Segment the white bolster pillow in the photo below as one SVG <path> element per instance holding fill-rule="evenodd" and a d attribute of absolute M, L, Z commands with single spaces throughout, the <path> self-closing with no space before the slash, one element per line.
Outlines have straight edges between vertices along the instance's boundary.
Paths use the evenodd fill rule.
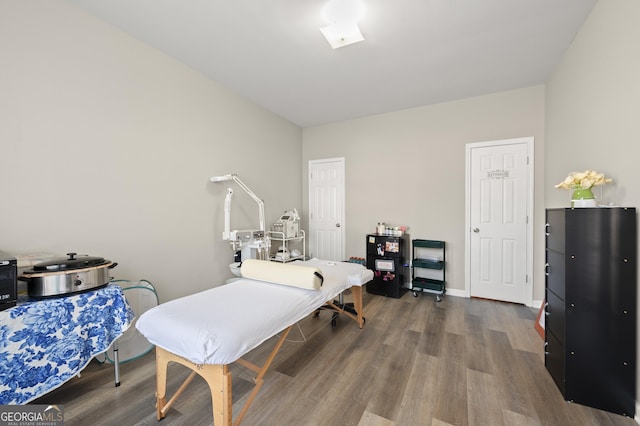
<path fill-rule="evenodd" d="M 323 278 L 321 270 L 315 267 L 300 265 L 282 263 L 255 259 L 246 259 L 241 264 L 240 270 L 242 277 L 262 281 L 290 286 L 313 290 L 319 290 L 323 282 Z"/>

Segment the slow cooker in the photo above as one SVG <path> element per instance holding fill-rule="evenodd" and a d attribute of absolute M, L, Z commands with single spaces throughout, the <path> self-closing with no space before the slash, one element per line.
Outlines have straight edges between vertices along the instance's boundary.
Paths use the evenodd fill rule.
<path fill-rule="evenodd" d="M 101 257 L 82 255 L 78 256 L 77 253 L 67 253 L 68 258 L 61 258 L 53 259 L 34 265 L 32 269 L 25 271 L 17 278 L 22 281 L 26 281 L 28 286 L 28 293 L 29 297 L 41 298 L 68 295 L 98 288 L 107 285 L 111 279 L 109 275 L 109 270 L 115 268 L 117 264 Z"/>

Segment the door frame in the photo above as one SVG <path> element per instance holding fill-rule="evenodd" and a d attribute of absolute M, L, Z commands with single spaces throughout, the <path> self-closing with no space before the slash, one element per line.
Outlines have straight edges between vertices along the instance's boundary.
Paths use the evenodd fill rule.
<path fill-rule="evenodd" d="M 324 159 L 308 160 L 307 183 L 307 205 L 309 208 L 307 216 L 307 222 L 309 226 L 309 231 L 311 231 L 311 207 L 310 199 L 311 195 L 311 175 L 314 164 L 329 163 L 337 163 L 341 169 L 342 177 L 342 190 L 341 209 L 340 213 L 341 219 L 340 225 L 341 245 L 339 248 L 342 258 L 344 259 L 346 251 L 346 172 L 345 157 L 337 157 L 335 158 L 328 158 Z M 309 240 L 307 243 L 310 249 L 312 246 L 312 240 L 314 237 L 312 232 L 309 232 Z"/>
<path fill-rule="evenodd" d="M 526 234 L 526 280 L 525 284 L 526 306 L 533 306 L 533 286 L 534 282 L 533 269 L 533 249 L 534 243 L 533 239 L 534 211 L 534 136 L 527 137 L 499 140 L 471 143 L 466 144 L 465 183 L 465 294 L 467 298 L 471 298 L 471 182 L 471 155 L 473 149 L 480 148 L 518 144 L 526 143 L 527 149 L 528 171 L 527 200 L 526 215 L 527 213 Z"/>

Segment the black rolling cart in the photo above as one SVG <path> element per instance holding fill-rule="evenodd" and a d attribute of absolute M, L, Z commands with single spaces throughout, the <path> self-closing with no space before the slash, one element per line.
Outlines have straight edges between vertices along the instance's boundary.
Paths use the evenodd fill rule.
<path fill-rule="evenodd" d="M 446 242 L 437 240 L 413 239 L 412 244 L 412 292 L 414 297 L 418 297 L 418 292 L 432 293 L 436 294 L 436 299 L 439 303 L 445 292 L 445 286 L 446 278 L 445 274 L 446 258 Z"/>
<path fill-rule="evenodd" d="M 368 234 L 366 237 L 366 245 L 367 249 L 366 267 L 374 272 L 374 278 L 366 286 L 367 293 L 370 293 L 395 298 L 399 298 L 409 289 L 404 285 L 405 275 L 405 270 L 407 263 L 408 235 L 398 236 L 394 236 L 375 234 Z"/>

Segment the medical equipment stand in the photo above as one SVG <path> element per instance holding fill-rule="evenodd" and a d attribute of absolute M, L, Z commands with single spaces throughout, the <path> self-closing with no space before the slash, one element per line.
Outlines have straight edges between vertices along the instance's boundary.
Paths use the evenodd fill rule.
<path fill-rule="evenodd" d="M 343 293 L 340 293 L 337 302 L 333 303 L 345 311 L 350 313 L 357 316 L 357 312 L 354 307 L 354 303 L 344 303 L 344 297 Z M 332 327 L 336 326 L 337 317 L 341 314 L 338 312 L 333 312 L 331 321 Z"/>
<path fill-rule="evenodd" d="M 224 213 L 225 211 L 225 225 L 223 233 L 223 240 L 230 241 L 233 252 L 241 251 L 242 260 L 254 257 L 258 259 L 268 259 L 270 247 L 270 240 L 266 234 L 265 229 L 265 223 L 264 202 L 243 182 L 235 174 L 216 176 L 210 178 L 210 182 L 218 183 L 220 182 L 233 181 L 239 186 L 258 204 L 259 230 L 231 230 L 230 225 L 231 205 L 232 197 L 234 192 L 232 188 L 227 188 L 227 194 L 225 198 Z"/>
<path fill-rule="evenodd" d="M 350 303 L 344 303 L 344 293 L 339 293 L 337 301 L 333 300 L 333 305 L 346 313 L 352 314 L 357 317 L 358 313 L 355 307 L 354 303 L 348 302 Z M 325 310 L 329 310 L 333 311 L 331 319 L 331 325 L 334 329 L 337 324 L 337 319 L 341 312 L 336 311 L 336 310 L 326 306 L 321 306 L 323 307 L 318 308 L 314 314 L 314 318 L 319 316 L 320 311 Z M 366 318 L 363 317 L 363 325 L 365 321 L 366 323 Z"/>
<path fill-rule="evenodd" d="M 286 237 L 284 233 L 279 231 L 266 231 L 270 239 L 272 247 L 276 246 L 276 249 L 281 246 L 287 251 L 291 252 L 290 245 L 294 243 L 301 248 L 301 252 L 299 256 L 291 256 L 287 258 L 280 258 L 275 254 L 269 254 L 269 260 L 285 263 L 297 260 L 306 260 L 305 230 L 299 230 L 296 237 Z"/>
<path fill-rule="evenodd" d="M 357 318 L 358 314 L 357 310 L 355 307 L 354 303 L 344 303 L 344 298 L 343 293 L 340 293 L 336 302 L 335 300 L 330 304 L 334 307 L 328 306 L 323 306 L 317 309 L 313 315 L 314 318 L 317 318 L 322 310 L 332 310 L 331 325 L 334 329 L 337 323 L 337 319 L 339 315 L 343 312 Z M 366 318 L 362 316 L 362 324 L 360 327 L 361 329 L 365 322 L 366 322 Z M 337 308 L 338 310 L 334 309 Z"/>
<path fill-rule="evenodd" d="M 115 381 L 115 387 L 119 387 L 121 383 L 120 382 L 119 356 L 118 347 L 118 339 L 116 339 L 113 344 L 114 363 Z"/>

